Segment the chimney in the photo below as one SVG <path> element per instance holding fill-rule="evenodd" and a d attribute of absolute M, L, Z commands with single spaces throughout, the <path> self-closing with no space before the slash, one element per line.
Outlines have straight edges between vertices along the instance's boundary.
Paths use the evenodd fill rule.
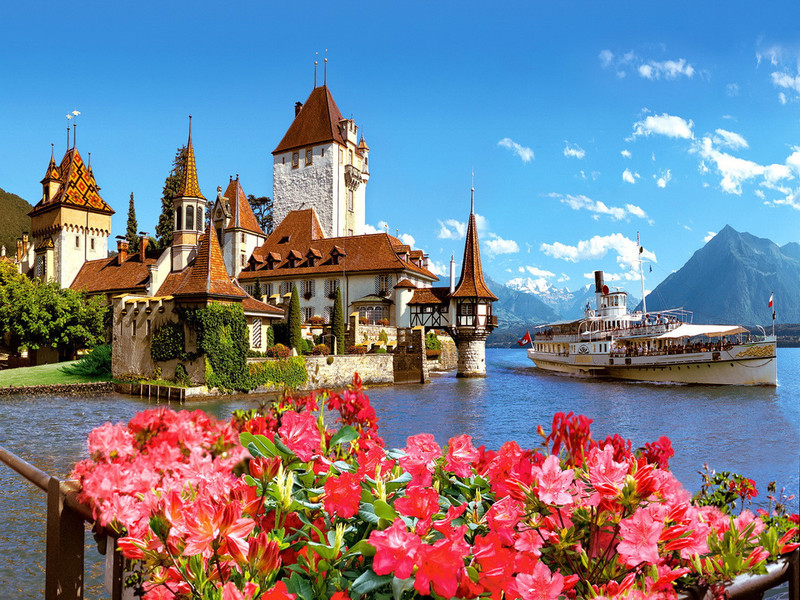
<path fill-rule="evenodd" d="M 295 105 L 295 117 L 297 117 L 303 106 L 303 104 L 302 103 L 298 101 Z"/>
<path fill-rule="evenodd" d="M 142 235 L 140 238 L 139 250 L 140 254 L 140 262 L 144 262 L 146 255 L 146 250 L 149 243 L 149 239 L 146 235 Z"/>
<path fill-rule="evenodd" d="M 121 266 L 126 259 L 128 255 L 129 243 L 127 239 L 117 239 L 118 263 Z"/>
<path fill-rule="evenodd" d="M 22 248 L 22 240 L 21 238 L 17 238 L 16 243 L 16 259 L 18 262 L 21 261 L 23 255 Z"/>
<path fill-rule="evenodd" d="M 595 285 L 595 293 L 602 293 L 604 284 L 603 277 L 603 271 L 594 271 Z"/>
<path fill-rule="evenodd" d="M 22 239 L 22 251 L 23 255 L 26 255 L 28 251 L 28 247 L 29 241 L 28 232 L 23 232 Z"/>
<path fill-rule="evenodd" d="M 451 254 L 450 267 L 450 283 L 449 290 L 451 295 L 455 292 L 455 265 L 454 256 L 455 255 Z"/>
<path fill-rule="evenodd" d="M 3 244 L 1 248 L 0 246 L 0 256 L 5 257 L 7 253 L 5 244 L 4 246 Z"/>

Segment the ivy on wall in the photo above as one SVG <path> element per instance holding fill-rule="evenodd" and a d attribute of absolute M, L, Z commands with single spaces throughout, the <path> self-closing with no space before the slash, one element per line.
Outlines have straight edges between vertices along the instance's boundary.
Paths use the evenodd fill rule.
<path fill-rule="evenodd" d="M 255 363 L 249 365 L 250 384 L 252 388 L 258 387 L 260 385 L 279 384 L 283 384 L 287 387 L 294 389 L 305 383 L 308 379 L 308 374 L 306 368 L 304 357 L 297 356 L 278 360 Z"/>
<path fill-rule="evenodd" d="M 167 361 L 174 359 L 181 359 L 185 358 L 185 340 L 184 327 L 182 322 L 168 322 L 155 329 L 152 335 L 150 350 L 151 357 L 154 362 Z"/>
<path fill-rule="evenodd" d="M 241 304 L 227 304 L 213 303 L 206 307 L 186 310 L 185 317 L 190 326 L 197 332 L 197 351 L 206 355 L 206 384 L 210 387 L 217 387 L 227 390 L 246 390 L 250 388 L 246 360 L 248 349 L 247 325 Z"/>

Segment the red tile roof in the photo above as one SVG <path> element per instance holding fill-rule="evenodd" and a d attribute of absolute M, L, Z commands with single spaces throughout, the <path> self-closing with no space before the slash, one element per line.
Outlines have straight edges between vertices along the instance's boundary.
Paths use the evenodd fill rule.
<path fill-rule="evenodd" d="M 48 170 L 42 183 L 52 180 L 57 180 L 61 184 L 53 197 L 45 201 L 45 199 L 40 200 L 28 214 L 32 217 L 62 205 L 84 208 L 91 211 L 112 215 L 115 211 L 99 196 L 97 184 L 91 170 L 86 166 L 76 148 L 74 147 L 66 152 L 60 164 L 57 168 L 52 155 Z"/>
<path fill-rule="evenodd" d="M 345 141 L 341 134 L 339 124 L 343 118 L 327 86 L 323 85 L 314 89 L 290 126 L 283 138 L 273 152 L 275 154 L 301 147 L 330 142 L 346 145 Z"/>
<path fill-rule="evenodd" d="M 228 198 L 231 214 L 231 216 L 225 229 L 242 229 L 256 233 L 260 235 L 264 235 L 263 231 L 259 225 L 248 200 L 240 184 L 237 175 L 237 179 L 231 179 L 223 197 Z"/>
<path fill-rule="evenodd" d="M 263 245 L 254 252 L 254 260 L 239 275 L 239 280 L 248 280 L 322 274 L 393 271 L 399 273 L 406 272 L 435 282 L 439 278 L 426 268 L 401 259 L 396 252 L 399 241 L 388 234 L 382 233 L 353 236 L 325 238 L 313 209 L 290 212 L 267 239 Z M 314 267 L 305 258 L 311 248 L 321 253 L 321 258 L 314 261 Z M 270 268 L 266 259 L 269 253 L 283 258 Z M 292 256 L 296 257 L 294 267 L 288 259 Z M 338 262 L 333 259 L 333 255 L 338 255 Z"/>
<path fill-rule="evenodd" d="M 415 289 L 418 287 L 406 278 L 405 278 L 401 280 L 393 287 L 398 288 L 402 288 Z"/>
<path fill-rule="evenodd" d="M 489 299 L 493 301 L 499 300 L 489 289 L 484 280 L 482 270 L 476 222 L 474 212 L 470 213 L 466 236 L 464 255 L 460 280 L 456 286 L 453 297 Z"/>
<path fill-rule="evenodd" d="M 411 299 L 407 304 L 410 305 L 444 304 L 448 302 L 450 297 L 449 287 L 432 287 L 428 288 L 417 288 L 414 292 Z"/>
<path fill-rule="evenodd" d="M 265 313 L 276 318 L 285 318 L 285 313 L 284 309 L 269 305 L 258 300 L 249 295 L 247 295 L 242 301 L 243 310 L 247 312 L 258 312 Z"/>
<path fill-rule="evenodd" d="M 149 277 L 149 265 L 155 264 L 157 256 L 148 256 L 142 261 L 139 252 L 128 256 L 123 263 L 119 264 L 118 256 L 85 262 L 78 273 L 70 288 L 76 290 L 85 290 L 90 293 L 106 293 L 127 291 L 131 292 L 142 293 L 146 290 Z"/>
<path fill-rule="evenodd" d="M 225 267 L 220 246 L 210 224 L 199 241 L 197 254 L 193 263 L 186 268 L 176 288 L 171 294 L 177 296 L 220 297 L 229 298 L 246 298 L 246 293 L 233 283 Z"/>

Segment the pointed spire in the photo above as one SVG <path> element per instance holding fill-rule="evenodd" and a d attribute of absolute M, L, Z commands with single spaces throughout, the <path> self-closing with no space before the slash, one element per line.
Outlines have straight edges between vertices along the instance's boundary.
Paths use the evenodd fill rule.
<path fill-rule="evenodd" d="M 192 140 L 192 118 L 190 114 L 189 119 L 189 135 L 187 145 L 187 150 L 181 185 L 175 197 L 189 197 L 205 199 L 200 190 L 197 179 L 197 172 Z"/>
<path fill-rule="evenodd" d="M 471 208 L 466 235 L 464 255 L 460 280 L 453 294 L 453 297 L 489 299 L 494 301 L 498 299 L 489 289 L 483 277 L 476 220 L 474 209 L 474 187 L 471 187 Z"/>
<path fill-rule="evenodd" d="M 39 182 L 43 184 L 50 181 L 60 179 L 60 175 L 59 170 L 54 159 L 54 144 L 51 144 L 51 157 L 47 169 L 45 176 L 41 182 Z"/>

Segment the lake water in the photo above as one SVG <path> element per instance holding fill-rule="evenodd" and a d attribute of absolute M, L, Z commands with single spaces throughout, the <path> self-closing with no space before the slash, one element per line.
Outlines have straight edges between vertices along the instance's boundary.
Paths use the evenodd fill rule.
<path fill-rule="evenodd" d="M 766 484 L 774 480 L 789 493 L 797 494 L 800 462 L 800 349 L 778 349 L 778 387 L 744 387 L 684 386 L 580 380 L 535 370 L 522 349 L 487 349 L 487 379 L 457 379 L 453 373 L 434 374 L 430 384 L 380 387 L 367 392 L 378 414 L 382 434 L 389 447 L 402 447 L 410 434 L 432 432 L 441 445 L 453 436 L 468 432 L 476 444 L 495 449 L 513 438 L 524 448 L 539 444 L 536 427 L 539 423 L 548 431 L 554 413 L 571 411 L 591 417 L 595 440 L 616 433 L 632 440 L 634 448 L 668 435 L 676 452 L 670 464 L 674 473 L 692 492 L 700 486 L 699 471 L 705 462 L 716 471 L 729 470 L 754 478 L 762 494 L 755 500 L 765 502 Z M 74 463 L 86 456 L 85 441 L 89 430 L 104 423 L 125 421 L 148 406 L 147 401 L 112 394 L 98 397 L 61 398 L 0 397 L 0 445 L 48 473 L 65 479 Z M 0 546 L 5 552 L 0 568 L 0 579 L 9 598 L 42 598 L 44 585 L 45 493 L 0 464 Z M 256 406 L 258 398 L 243 396 L 224 400 L 193 402 L 186 408 L 200 408 L 219 417 L 228 417 L 234 409 Z M 87 534 L 87 598 L 103 598 L 101 560 Z M 797 498 L 789 504 L 797 511 Z"/>

